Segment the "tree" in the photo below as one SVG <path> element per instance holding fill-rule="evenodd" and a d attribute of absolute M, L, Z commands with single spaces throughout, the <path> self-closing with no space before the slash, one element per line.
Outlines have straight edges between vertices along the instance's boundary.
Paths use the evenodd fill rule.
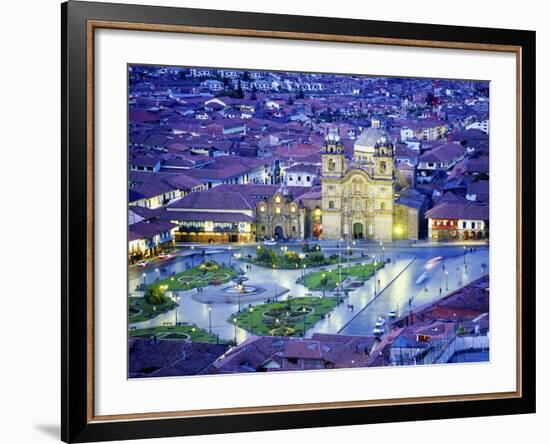
<path fill-rule="evenodd" d="M 212 272 L 218 270 L 219 267 L 216 262 L 209 260 L 200 265 L 200 270 L 206 272 Z"/>
<path fill-rule="evenodd" d="M 293 251 L 287 251 L 284 256 L 287 263 L 295 265 L 295 264 L 299 264 L 301 260 L 298 254 L 299 253 L 297 253 Z"/>
<path fill-rule="evenodd" d="M 162 305 L 167 302 L 167 298 L 162 290 L 158 286 L 154 286 L 148 288 L 145 295 L 145 299 L 149 305 Z"/>
<path fill-rule="evenodd" d="M 325 258 L 323 253 L 319 252 L 312 252 L 314 253 L 310 253 L 308 257 L 309 261 L 314 264 L 319 264 L 323 263 Z"/>
<path fill-rule="evenodd" d="M 277 261 L 278 257 L 276 253 L 270 249 L 266 248 L 259 248 L 257 254 L 257 258 L 258 262 L 268 265 L 272 265 L 277 263 Z"/>

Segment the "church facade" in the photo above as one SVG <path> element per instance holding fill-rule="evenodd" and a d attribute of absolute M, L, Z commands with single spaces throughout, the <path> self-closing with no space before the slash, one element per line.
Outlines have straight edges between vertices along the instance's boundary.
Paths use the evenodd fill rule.
<path fill-rule="evenodd" d="M 348 161 L 345 157 L 343 145 L 337 131 L 331 130 L 325 139 L 322 155 L 322 219 L 324 239 L 370 239 L 382 241 L 391 241 L 393 232 L 394 168 L 393 147 L 389 137 L 385 131 L 379 128 L 378 122 L 374 121 L 372 127 L 365 130 L 358 139 L 354 149 L 354 158 Z"/>

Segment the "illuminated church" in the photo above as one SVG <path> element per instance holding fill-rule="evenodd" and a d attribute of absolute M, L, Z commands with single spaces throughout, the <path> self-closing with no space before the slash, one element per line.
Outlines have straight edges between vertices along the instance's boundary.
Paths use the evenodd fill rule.
<path fill-rule="evenodd" d="M 348 161 L 344 154 L 344 148 L 337 130 L 331 129 L 325 139 L 322 155 L 322 174 L 321 181 L 322 187 L 323 239 L 372 239 L 382 241 L 392 241 L 393 218 L 394 168 L 393 147 L 389 136 L 386 131 L 380 128 L 379 121 L 373 120 L 371 127 L 363 131 L 355 142 L 353 159 Z"/>

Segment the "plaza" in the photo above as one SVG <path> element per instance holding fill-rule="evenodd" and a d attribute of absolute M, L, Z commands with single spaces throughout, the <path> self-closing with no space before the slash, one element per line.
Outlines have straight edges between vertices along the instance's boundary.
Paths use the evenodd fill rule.
<path fill-rule="evenodd" d="M 241 270 L 246 285 L 265 290 L 250 297 L 246 295 L 219 296 L 222 290 L 237 284 L 232 280 L 223 285 L 208 285 L 199 293 L 196 288 L 185 290 L 167 290 L 166 294 L 170 299 L 177 298 L 178 306 L 145 321 L 128 323 L 131 330 L 135 330 L 172 325 L 176 322 L 195 326 L 215 336 L 221 341 L 236 341 L 238 345 L 254 335 L 230 320 L 241 310 L 263 304 L 268 300 L 284 301 L 288 298 L 323 297 L 323 289 L 310 290 L 300 282 L 304 274 L 319 272 L 345 275 L 347 268 L 373 261 L 385 261 L 384 267 L 377 270 L 376 274 L 363 282 L 348 278 L 337 289 L 325 290 L 325 297 L 341 297 L 343 301 L 312 325 L 308 325 L 305 337 L 310 337 L 317 333 L 357 335 L 371 335 L 377 318 L 386 316 L 393 310 L 397 316 L 439 299 L 452 292 L 489 273 L 489 246 L 483 243 L 447 244 L 397 242 L 382 244 L 364 241 L 353 245 L 354 256 L 342 258 L 340 264 L 302 269 L 275 269 L 244 262 L 241 258 L 254 254 L 258 245 L 222 246 L 197 245 L 178 248 L 170 259 L 152 261 L 144 267 L 130 266 L 129 271 L 129 288 L 131 295 L 140 297 L 138 288 L 144 283 L 154 284 L 198 265 L 205 261 L 214 261 L 221 266 Z M 318 243 L 325 254 L 337 253 L 340 247 L 337 242 L 323 241 Z M 284 247 L 291 251 L 301 251 L 301 243 L 285 243 Z M 280 250 L 281 245 L 271 247 Z"/>

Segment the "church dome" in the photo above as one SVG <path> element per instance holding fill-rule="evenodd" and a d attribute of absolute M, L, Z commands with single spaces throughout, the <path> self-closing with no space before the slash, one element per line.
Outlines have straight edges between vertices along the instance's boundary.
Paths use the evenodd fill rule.
<path fill-rule="evenodd" d="M 389 134 L 384 129 L 380 128 L 371 127 L 366 129 L 360 134 L 355 143 L 355 145 L 372 148 L 376 146 L 388 146 L 391 140 Z"/>

